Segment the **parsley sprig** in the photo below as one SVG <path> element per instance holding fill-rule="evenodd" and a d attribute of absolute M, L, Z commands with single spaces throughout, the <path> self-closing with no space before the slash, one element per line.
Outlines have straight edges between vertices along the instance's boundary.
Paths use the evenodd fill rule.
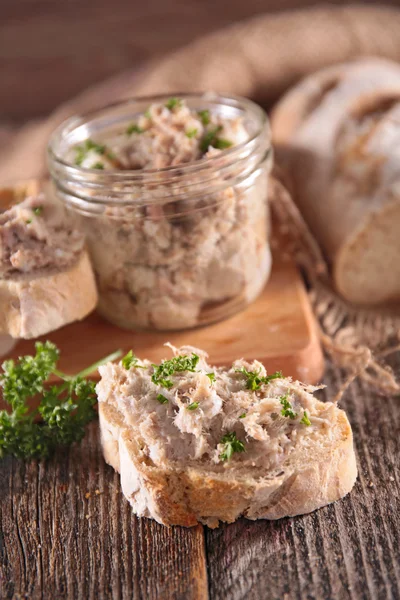
<path fill-rule="evenodd" d="M 285 395 L 280 397 L 280 402 L 283 407 L 281 411 L 281 415 L 285 417 L 287 417 L 291 419 L 296 419 L 297 415 L 288 399 L 289 394 L 285 394 Z"/>
<path fill-rule="evenodd" d="M 0 458 L 9 455 L 25 459 L 46 457 L 58 446 L 66 446 L 82 439 L 85 432 L 85 425 L 95 417 L 94 407 L 97 401 L 95 390 L 95 382 L 84 379 L 101 365 L 120 356 L 120 351 L 114 353 L 101 360 L 74 376 L 66 375 L 58 370 L 59 350 L 53 343 L 48 341 L 44 343 L 37 342 L 35 356 L 22 356 L 17 361 L 11 360 L 5 361 L 2 366 L 3 372 L 0 376 L 0 384 L 4 400 L 11 408 L 11 412 L 0 410 Z M 40 396 L 40 402 L 37 409 L 30 409 L 28 400 L 36 396 Z M 47 381 L 50 375 L 56 375 L 63 382 L 55 385 L 49 386 Z M 37 421 L 40 415 L 42 422 Z"/>
<path fill-rule="evenodd" d="M 139 360 L 135 355 L 131 349 L 121 360 L 122 366 L 127 370 L 128 370 L 133 367 L 134 368 L 140 368 L 144 369 L 147 368 L 143 365 L 139 365 Z"/>
<path fill-rule="evenodd" d="M 200 149 L 203 153 L 207 152 L 209 147 L 211 146 L 218 149 L 224 149 L 228 148 L 232 146 L 232 142 L 224 138 L 219 137 L 218 134 L 222 131 L 223 127 L 221 126 L 215 126 L 205 133 L 200 143 Z"/>
<path fill-rule="evenodd" d="M 220 444 L 224 444 L 224 448 L 222 452 L 221 452 L 219 456 L 220 460 L 225 461 L 229 461 L 235 452 L 245 452 L 245 448 L 244 443 L 240 441 L 237 437 L 235 432 L 231 432 L 226 434 L 222 437 Z"/>
<path fill-rule="evenodd" d="M 178 356 L 171 359 L 162 361 L 160 365 L 152 364 L 154 371 L 151 378 L 153 383 L 162 387 L 169 389 L 173 386 L 173 382 L 169 377 L 175 373 L 187 371 L 194 372 L 199 361 L 199 356 L 193 353 L 191 356 L 183 355 Z"/>
<path fill-rule="evenodd" d="M 77 166 L 81 166 L 86 157 L 88 153 L 92 150 L 101 156 L 104 156 L 110 160 L 114 160 L 115 156 L 106 146 L 102 144 L 98 144 L 89 138 L 83 142 L 83 144 L 75 146 L 75 163 Z"/>
<path fill-rule="evenodd" d="M 247 378 L 246 384 L 246 388 L 250 390 L 255 391 L 259 390 L 263 384 L 269 384 L 272 380 L 276 379 L 283 378 L 283 375 L 281 371 L 277 371 L 270 375 L 264 376 L 260 376 L 260 370 L 256 371 L 249 371 L 244 367 L 240 368 L 235 371 L 241 373 Z"/>

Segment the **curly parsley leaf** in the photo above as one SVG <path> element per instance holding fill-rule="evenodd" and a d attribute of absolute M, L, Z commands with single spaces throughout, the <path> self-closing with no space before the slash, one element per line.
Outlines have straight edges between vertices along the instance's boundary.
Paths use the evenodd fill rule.
<path fill-rule="evenodd" d="M 286 395 L 280 397 L 280 402 L 283 407 L 281 411 L 281 415 L 285 417 L 287 417 L 291 419 L 295 419 L 297 417 L 297 413 L 293 412 L 293 408 L 288 398 L 288 394 L 284 394 Z"/>
<path fill-rule="evenodd" d="M 197 135 L 198 131 L 197 127 L 192 129 L 188 130 L 185 133 L 186 137 L 190 138 L 189 139 L 193 138 Z"/>
<path fill-rule="evenodd" d="M 138 364 L 139 360 L 135 355 L 131 349 L 122 359 L 121 362 L 123 367 L 127 370 L 131 368 L 146 368 L 145 366 L 141 365 Z"/>
<path fill-rule="evenodd" d="M 157 397 L 158 402 L 162 404 L 164 404 L 168 403 L 168 398 L 166 397 L 162 394 L 158 394 Z"/>
<path fill-rule="evenodd" d="M 203 125 L 206 126 L 210 124 L 210 111 L 206 109 L 204 110 L 198 111 L 198 115 Z"/>
<path fill-rule="evenodd" d="M 57 369 L 59 350 L 52 342 L 39 343 L 35 344 L 36 352 L 34 356 L 19 357 L 18 361 L 9 360 L 2 363 L 3 372 L 0 376 L 0 384 L 5 402 L 11 406 L 11 412 L 0 410 L 0 458 L 9 455 L 21 458 L 40 458 L 48 456 L 58 445 L 65 446 L 82 439 L 85 431 L 85 425 L 95 417 L 94 407 L 97 401 L 94 382 L 85 380 L 85 376 L 91 373 L 99 366 L 120 356 L 119 351 L 92 365 L 75 376 L 69 376 L 62 373 Z M 28 400 L 35 396 L 40 396 L 40 402 L 37 409 L 30 409 Z M 55 375 L 63 381 L 56 385 L 48 386 L 49 375 Z M 42 418 L 42 422 L 38 422 L 37 416 Z"/>
<path fill-rule="evenodd" d="M 259 390 L 263 384 L 268 384 L 275 379 L 282 378 L 283 376 L 282 372 L 278 371 L 268 376 L 260 376 L 260 370 L 253 372 L 248 370 L 244 367 L 240 368 L 235 371 L 241 373 L 247 378 L 246 384 L 246 388 L 250 390 L 255 391 Z"/>
<path fill-rule="evenodd" d="M 305 410 L 302 419 L 301 418 L 300 423 L 304 424 L 306 426 L 310 426 L 311 424 L 311 422 Z"/>
<path fill-rule="evenodd" d="M 170 378 L 173 374 L 186 371 L 195 372 L 199 360 L 199 356 L 193 353 L 191 356 L 183 355 L 177 356 L 169 360 L 162 361 L 160 365 L 152 364 L 154 371 L 151 378 L 153 383 L 162 387 L 169 389 L 174 385 Z"/>
<path fill-rule="evenodd" d="M 215 382 L 216 378 L 215 373 L 213 372 L 209 372 L 211 373 L 207 373 L 206 375 L 209 379 L 211 383 Z"/>
<path fill-rule="evenodd" d="M 144 129 L 143 129 L 139 126 L 137 124 L 133 123 L 134 124 L 129 125 L 127 129 L 126 128 L 126 133 L 127 135 L 131 135 L 134 133 L 140 134 L 144 132 Z"/>
<path fill-rule="evenodd" d="M 186 406 L 186 409 L 192 411 L 196 410 L 199 406 L 199 402 L 196 401 Z"/>
<path fill-rule="evenodd" d="M 237 437 L 235 432 L 226 433 L 222 438 L 220 443 L 224 445 L 223 451 L 219 455 L 220 460 L 225 461 L 229 461 L 235 452 L 245 452 L 245 447 L 243 443 Z"/>
<path fill-rule="evenodd" d="M 182 100 L 176 97 L 173 97 L 169 98 L 165 105 L 170 111 L 174 109 L 175 108 L 181 107 L 182 103 Z"/>
<path fill-rule="evenodd" d="M 230 141 L 219 137 L 218 134 L 222 131 L 223 127 L 221 126 L 215 126 L 207 131 L 204 135 L 200 143 L 200 149 L 203 153 L 207 152 L 210 146 L 219 149 L 224 149 L 228 148 L 233 145 Z"/>

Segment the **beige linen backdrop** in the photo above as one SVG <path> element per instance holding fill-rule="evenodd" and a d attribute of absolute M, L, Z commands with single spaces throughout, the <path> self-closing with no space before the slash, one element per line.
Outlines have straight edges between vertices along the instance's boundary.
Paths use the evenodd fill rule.
<path fill-rule="evenodd" d="M 268 108 L 292 84 L 306 74 L 326 65 L 360 56 L 375 55 L 400 60 L 400 9 L 385 7 L 368 7 L 364 5 L 351 5 L 346 7 L 327 6 L 271 15 L 259 16 L 208 35 L 169 55 L 138 70 L 124 72 L 92 88 L 61 106 L 44 122 L 29 124 L 14 134 L 3 138 L 0 148 L 0 182 L 45 174 L 46 168 L 46 145 L 49 134 L 59 123 L 72 114 L 86 111 L 124 97 L 162 92 L 212 90 L 235 93 L 253 98 Z"/>

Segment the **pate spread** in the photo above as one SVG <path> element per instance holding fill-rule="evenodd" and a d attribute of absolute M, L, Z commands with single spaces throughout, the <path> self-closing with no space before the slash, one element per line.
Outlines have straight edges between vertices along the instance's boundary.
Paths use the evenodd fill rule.
<path fill-rule="evenodd" d="M 267 239 L 267 169 L 260 169 L 256 176 L 236 184 L 235 176 L 240 176 L 243 168 L 233 167 L 229 174 L 223 173 L 224 151 L 247 141 L 250 137 L 241 118 L 228 119 L 207 110 L 196 111 L 188 107 L 183 99 L 171 98 L 165 103 L 154 104 L 124 128 L 100 139 L 88 139 L 70 149 L 69 160 L 80 167 L 101 172 L 127 171 L 145 174 L 156 169 L 151 185 L 145 183 L 119 184 L 131 193 L 129 205 L 108 203 L 103 212 L 83 219 L 100 294 L 99 310 L 110 320 L 124 327 L 171 329 L 191 327 L 222 318 L 251 302 L 261 291 L 269 274 L 271 261 Z M 188 164 L 204 165 L 204 159 L 215 159 L 220 161 L 212 173 L 209 190 L 202 172 L 189 172 L 182 183 L 182 173 Z"/>

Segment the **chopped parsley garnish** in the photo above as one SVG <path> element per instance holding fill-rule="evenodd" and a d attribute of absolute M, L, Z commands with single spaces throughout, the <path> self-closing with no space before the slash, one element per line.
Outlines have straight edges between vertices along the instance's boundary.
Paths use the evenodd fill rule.
<path fill-rule="evenodd" d="M 188 410 L 193 411 L 197 409 L 199 405 L 199 402 L 194 402 L 186 406 L 187 411 Z"/>
<path fill-rule="evenodd" d="M 195 129 L 191 129 L 185 132 L 186 137 L 190 138 L 189 139 L 193 138 L 197 135 L 198 131 L 198 129 L 194 128 Z"/>
<path fill-rule="evenodd" d="M 31 224 L 32 223 L 32 219 L 28 219 L 27 221 L 26 219 L 26 224 Z"/>
<path fill-rule="evenodd" d="M 217 138 L 213 144 L 211 145 L 217 149 L 223 150 L 232 146 L 232 142 L 224 138 Z"/>
<path fill-rule="evenodd" d="M 220 149 L 224 149 L 229 147 L 233 144 L 230 141 L 223 138 L 219 138 L 218 135 L 222 130 L 224 128 L 220 125 L 213 128 L 206 132 L 203 137 L 200 143 L 200 149 L 203 153 L 207 152 L 208 148 L 211 146 Z"/>
<path fill-rule="evenodd" d="M 291 419 L 296 419 L 297 415 L 298 414 L 293 411 L 293 408 L 291 404 L 288 399 L 288 394 L 284 394 L 286 395 L 280 397 L 280 402 L 283 407 L 281 411 L 281 415 L 285 417 L 287 417 Z"/>
<path fill-rule="evenodd" d="M 220 460 L 225 461 L 229 461 L 232 456 L 235 452 L 245 452 L 245 448 L 244 443 L 237 439 L 235 432 L 231 432 L 224 435 L 220 443 L 224 444 L 224 448 L 222 452 L 221 452 L 219 456 Z"/>
<path fill-rule="evenodd" d="M 157 397 L 157 399 L 160 404 L 164 404 L 168 403 L 168 398 L 166 397 L 162 394 L 158 394 Z"/>
<path fill-rule="evenodd" d="M 133 134 L 134 133 L 140 134 L 144 132 L 144 129 L 143 129 L 136 124 L 131 124 L 126 130 L 126 134 L 129 135 Z"/>
<path fill-rule="evenodd" d="M 0 410 L 0 457 L 11 455 L 20 458 L 40 458 L 48 456 L 59 446 L 66 446 L 83 439 L 86 424 L 97 415 L 94 407 L 97 401 L 94 382 L 84 378 L 106 362 L 114 360 L 120 356 L 121 352 L 116 352 L 74 376 L 66 375 L 58 370 L 59 349 L 52 343 L 48 341 L 44 343 L 35 342 L 36 354 L 21 357 L 16 361 L 7 359 L 2 366 L 3 372 L 0 376 L 0 384 L 4 400 L 11 408 L 11 412 Z M 30 409 L 30 399 L 40 397 L 39 407 Z M 60 383 L 49 385 L 48 379 L 52 374 L 62 380 Z"/>
<path fill-rule="evenodd" d="M 165 106 L 170 110 L 173 110 L 174 108 L 179 107 L 182 105 L 182 100 L 178 98 L 174 97 L 172 97 L 166 102 Z"/>
<path fill-rule="evenodd" d="M 302 419 L 301 418 L 300 423 L 305 424 L 303 425 L 310 426 L 311 424 L 311 422 L 305 410 Z"/>
<path fill-rule="evenodd" d="M 195 372 L 197 364 L 199 361 L 199 356 L 193 353 L 192 356 L 183 355 L 175 357 L 169 360 L 165 360 L 159 365 L 152 364 L 154 371 L 151 379 L 155 384 L 168 389 L 173 386 L 173 382 L 169 377 L 175 373 L 184 371 Z"/>
<path fill-rule="evenodd" d="M 203 125 L 205 126 L 209 125 L 210 121 L 210 111 L 206 109 L 204 110 L 198 111 L 198 115 Z"/>
<path fill-rule="evenodd" d="M 144 116 L 148 119 L 151 119 L 151 116 L 150 109 L 148 109 L 144 112 Z"/>
<path fill-rule="evenodd" d="M 104 168 L 104 167 L 103 163 L 99 162 L 94 163 L 91 167 L 91 169 L 96 169 L 103 170 Z"/>
<path fill-rule="evenodd" d="M 246 388 L 253 391 L 259 390 L 263 384 L 268 384 L 274 379 L 282 378 L 283 376 L 282 372 L 278 371 L 273 374 L 268 376 L 260 377 L 260 370 L 253 372 L 249 371 L 244 367 L 240 368 L 235 371 L 241 373 L 247 377 Z"/>
<path fill-rule="evenodd" d="M 133 367 L 136 368 L 145 368 L 147 367 L 138 364 L 139 360 L 134 354 L 132 350 L 131 350 L 122 358 L 121 362 L 123 367 L 128 370 Z"/>
<path fill-rule="evenodd" d="M 83 144 L 79 145 L 74 148 L 76 154 L 75 159 L 75 163 L 77 166 L 81 166 L 88 153 L 92 150 L 98 154 L 102 156 L 106 156 L 109 160 L 114 160 L 115 156 L 112 152 L 108 150 L 106 146 L 102 144 L 98 144 L 89 138 L 83 142 Z"/>
<path fill-rule="evenodd" d="M 37 216 L 38 216 L 42 213 L 43 209 L 43 206 L 38 206 L 34 208 L 33 209 L 33 213 Z"/>
<path fill-rule="evenodd" d="M 211 372 L 209 373 L 206 374 L 206 375 L 210 380 L 211 383 L 215 382 L 216 378 L 215 373 Z"/>
<path fill-rule="evenodd" d="M 239 417 L 241 419 L 245 418 L 246 417 L 246 413 L 242 413 Z"/>

